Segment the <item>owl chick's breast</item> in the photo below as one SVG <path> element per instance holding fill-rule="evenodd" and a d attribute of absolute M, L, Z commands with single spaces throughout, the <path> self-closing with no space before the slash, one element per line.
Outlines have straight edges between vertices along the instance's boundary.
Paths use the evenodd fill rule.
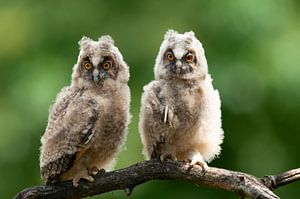
<path fill-rule="evenodd" d="M 171 109 L 173 116 L 172 125 L 172 129 L 176 131 L 183 130 L 195 125 L 198 121 L 201 116 L 201 111 L 205 105 L 203 100 L 204 98 L 202 88 L 198 85 L 191 85 L 181 81 L 172 82 L 174 81 L 169 81 L 162 84 L 162 92 L 165 100 L 166 105 Z"/>
<path fill-rule="evenodd" d="M 98 121 L 95 130 L 96 137 L 94 141 L 86 155 L 87 156 L 94 160 L 96 164 L 101 166 L 108 170 L 114 165 L 105 166 L 105 162 L 111 161 L 110 157 L 117 152 L 118 152 L 123 145 L 127 134 L 127 126 L 129 122 L 130 116 L 129 109 L 130 95 L 128 86 L 124 84 L 122 90 L 117 90 L 109 94 L 106 93 L 103 97 L 99 98 L 99 103 L 101 103 L 103 108 L 102 119 Z"/>

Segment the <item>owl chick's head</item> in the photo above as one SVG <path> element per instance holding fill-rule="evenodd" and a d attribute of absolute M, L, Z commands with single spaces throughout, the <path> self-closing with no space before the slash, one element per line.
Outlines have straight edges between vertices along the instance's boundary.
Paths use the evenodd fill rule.
<path fill-rule="evenodd" d="M 208 72 L 207 63 L 202 45 L 195 35 L 192 31 L 181 34 L 173 30 L 169 30 L 165 33 L 164 40 L 161 45 L 156 61 L 154 71 L 155 75 L 155 79 L 173 79 L 171 78 L 188 79 L 201 78 L 205 76 Z"/>
<path fill-rule="evenodd" d="M 126 83 L 129 78 L 129 72 L 127 64 L 124 61 L 122 55 L 119 50 L 114 44 L 113 39 L 109 36 L 101 36 L 97 42 L 87 37 L 83 36 L 79 42 L 80 50 L 77 63 L 73 66 L 72 83 L 73 86 L 82 87 L 89 87 L 98 86 L 102 84 L 107 81 L 117 81 Z"/>

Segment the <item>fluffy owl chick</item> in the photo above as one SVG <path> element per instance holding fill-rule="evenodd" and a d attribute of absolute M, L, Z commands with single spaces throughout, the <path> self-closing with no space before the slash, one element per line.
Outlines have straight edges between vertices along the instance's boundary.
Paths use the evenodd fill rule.
<path fill-rule="evenodd" d="M 42 178 L 47 184 L 58 181 L 73 180 L 73 185 L 77 187 L 80 179 L 85 179 L 91 182 L 95 179 L 91 176 L 101 169 L 111 169 L 116 156 L 122 145 L 127 135 L 127 127 L 130 117 L 129 109 L 130 99 L 130 91 L 127 84 L 129 77 L 129 70 L 121 54 L 110 36 L 102 36 L 98 41 L 94 41 L 84 36 L 79 42 L 80 50 L 77 63 L 73 66 L 73 71 L 71 85 L 64 88 L 58 95 L 55 102 L 50 111 L 48 120 L 48 124 L 44 134 L 41 139 L 40 169 Z"/>
<path fill-rule="evenodd" d="M 144 92 L 142 96 L 139 129 L 144 148 L 144 152 L 147 159 L 159 159 L 163 160 L 167 158 L 174 160 L 189 161 L 191 165 L 198 164 L 205 169 L 208 165 L 204 162 L 209 162 L 220 153 L 221 149 L 220 145 L 223 140 L 223 131 L 221 127 L 221 120 L 220 99 L 218 91 L 213 89 L 212 80 L 208 72 L 208 68 L 202 45 L 192 31 L 180 34 L 173 30 L 170 30 L 166 32 L 157 57 L 154 70 L 155 76 L 155 80 L 144 87 Z"/>

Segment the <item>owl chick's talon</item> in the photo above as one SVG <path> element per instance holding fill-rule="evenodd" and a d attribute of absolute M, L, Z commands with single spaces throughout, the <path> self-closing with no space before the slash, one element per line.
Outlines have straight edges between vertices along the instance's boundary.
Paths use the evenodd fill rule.
<path fill-rule="evenodd" d="M 208 166 L 207 163 L 201 161 L 197 161 L 195 162 L 191 162 L 189 165 L 188 169 L 189 171 L 196 166 L 197 166 L 201 167 L 201 171 L 204 172 L 206 172 L 208 170 Z"/>
<path fill-rule="evenodd" d="M 84 179 L 91 183 L 94 182 L 94 178 L 91 176 L 87 174 L 84 175 L 83 173 L 82 175 L 78 175 L 74 177 L 73 181 L 73 185 L 74 187 L 78 187 L 80 179 Z"/>
<path fill-rule="evenodd" d="M 98 173 L 98 174 L 102 174 L 106 173 L 105 168 L 104 170 L 103 168 L 99 170 Z"/>
<path fill-rule="evenodd" d="M 188 169 L 189 170 L 190 170 L 197 165 L 198 166 L 200 166 L 202 171 L 204 172 L 208 169 L 208 165 L 207 164 L 204 160 L 202 156 L 199 152 L 193 152 L 190 156 L 190 165 Z"/>
<path fill-rule="evenodd" d="M 95 166 L 90 168 L 88 173 L 90 174 L 88 175 L 95 176 L 99 173 L 99 169 Z"/>
<path fill-rule="evenodd" d="M 105 169 L 101 168 L 102 169 L 98 169 L 97 167 L 92 167 L 89 171 L 89 175 L 90 175 L 94 177 L 96 176 L 100 176 L 106 173 Z"/>
<path fill-rule="evenodd" d="M 168 154 L 162 154 L 160 157 L 161 162 L 163 162 L 169 160 L 173 161 L 177 161 L 177 159 L 174 155 L 170 154 L 166 153 Z"/>

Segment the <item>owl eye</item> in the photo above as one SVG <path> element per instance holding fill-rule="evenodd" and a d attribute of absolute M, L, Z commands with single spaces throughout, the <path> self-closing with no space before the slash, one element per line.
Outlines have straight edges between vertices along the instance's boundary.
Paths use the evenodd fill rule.
<path fill-rule="evenodd" d="M 168 57 L 166 58 L 170 61 L 173 61 L 174 60 L 174 56 L 172 52 L 168 52 L 166 56 Z"/>
<path fill-rule="evenodd" d="M 92 68 L 92 64 L 90 62 L 86 61 L 85 61 L 83 65 L 86 70 L 90 70 Z"/>
<path fill-rule="evenodd" d="M 188 53 L 185 57 L 185 61 L 189 63 L 190 63 L 194 60 L 194 56 L 190 53 Z"/>
<path fill-rule="evenodd" d="M 103 68 L 103 69 L 107 70 L 111 67 L 111 63 L 109 62 L 104 62 L 102 66 Z"/>

